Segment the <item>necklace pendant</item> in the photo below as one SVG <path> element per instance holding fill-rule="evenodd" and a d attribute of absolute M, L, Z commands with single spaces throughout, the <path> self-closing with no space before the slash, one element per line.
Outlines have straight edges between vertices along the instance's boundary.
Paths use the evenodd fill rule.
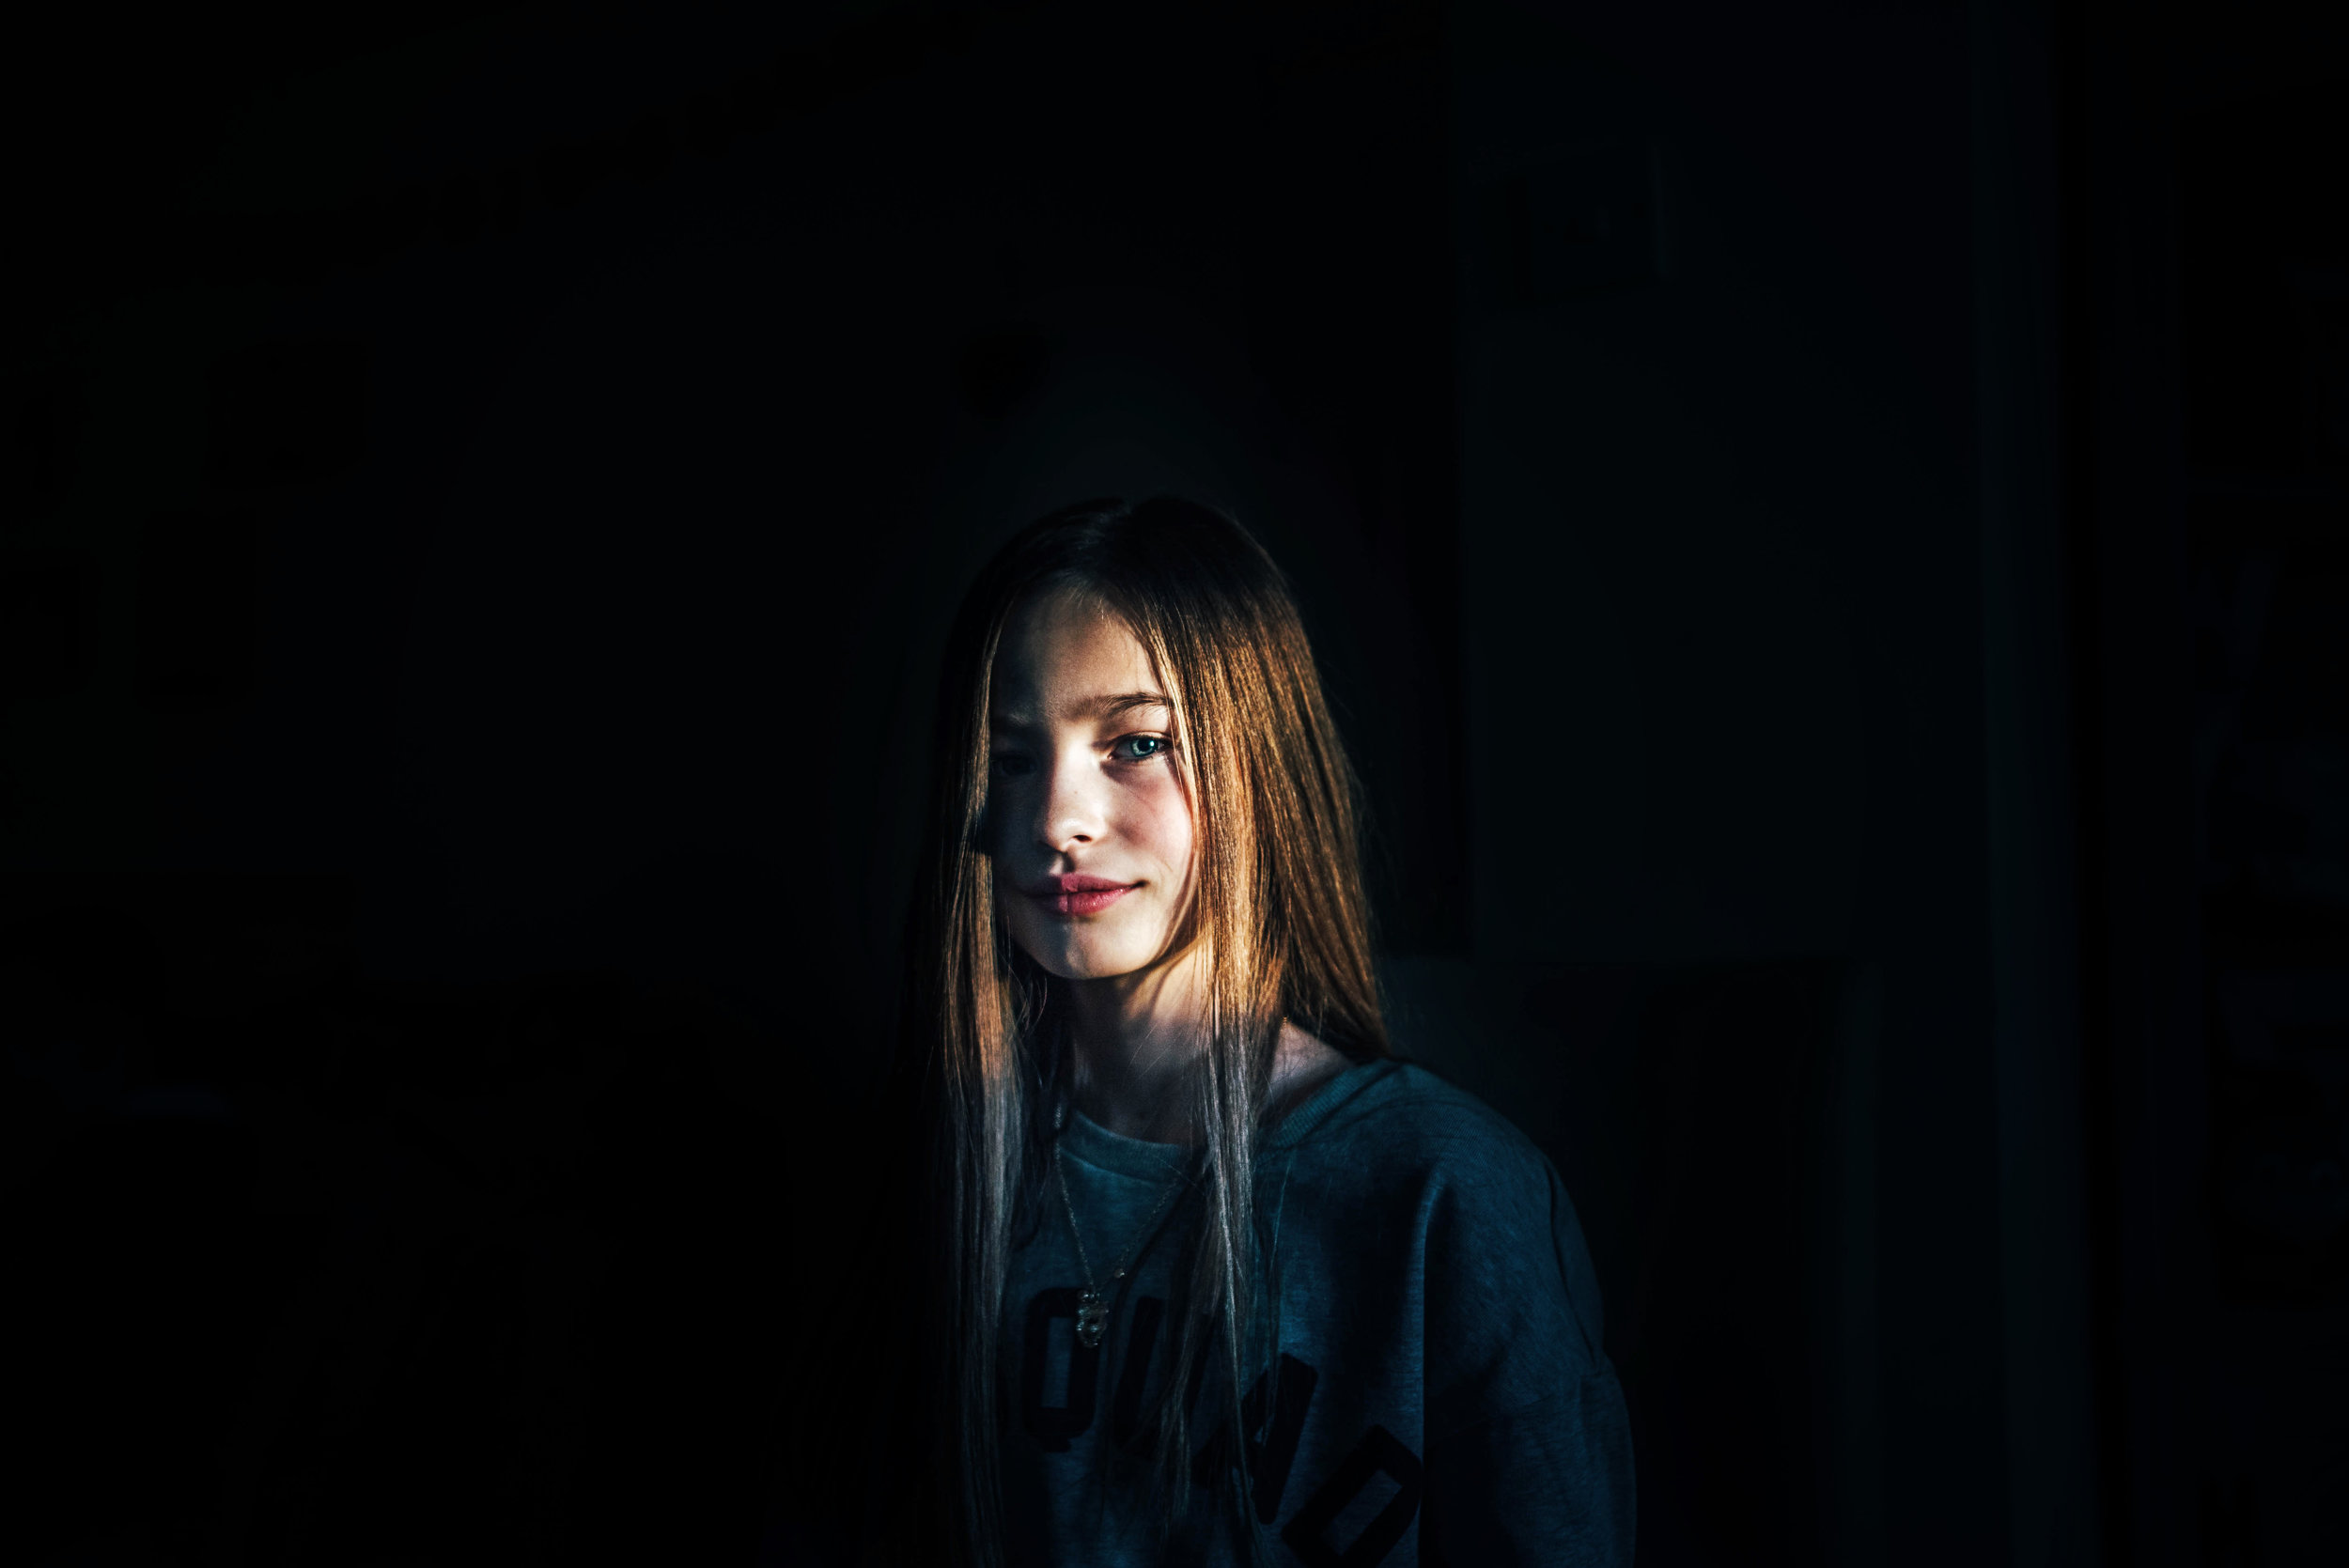
<path fill-rule="evenodd" d="M 1105 1333 L 1109 1313 L 1108 1303 L 1097 1292 L 1086 1290 L 1079 1294 L 1075 1323 L 1077 1337 L 1087 1349 L 1097 1348 Z"/>

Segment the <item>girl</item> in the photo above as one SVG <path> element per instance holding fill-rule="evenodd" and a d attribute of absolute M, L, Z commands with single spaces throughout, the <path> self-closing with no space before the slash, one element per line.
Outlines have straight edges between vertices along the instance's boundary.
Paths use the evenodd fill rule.
<path fill-rule="evenodd" d="M 1632 1470 L 1623 1401 L 1600 1343 L 1600 1300 L 1572 1207 L 1546 1157 L 1486 1106 L 1392 1055 L 1377 1002 L 1351 779 L 1290 593 L 1270 557 L 1236 521 L 1194 504 L 1091 502 L 1045 518 L 1007 543 L 972 585 L 952 630 L 940 708 L 938 778 L 912 937 L 912 1059 L 924 1064 L 930 1273 L 910 1297 L 923 1316 L 921 1349 L 889 1414 L 867 1504 L 906 1560 L 1025 1564 L 1628 1564 L 1632 1546 Z M 921 1515 L 944 1525 L 927 1544 L 907 1537 Z"/>

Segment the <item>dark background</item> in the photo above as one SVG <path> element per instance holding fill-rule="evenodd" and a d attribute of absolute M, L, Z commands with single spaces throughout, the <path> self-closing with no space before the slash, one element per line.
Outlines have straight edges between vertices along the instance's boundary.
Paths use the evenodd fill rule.
<path fill-rule="evenodd" d="M 755 1533 L 783 1355 L 810 1302 L 860 1288 L 829 1221 L 863 1174 L 850 1139 L 886 1044 L 935 650 L 961 578 L 1019 520 L 1081 496 L 1177 489 L 1235 507 L 1291 567 L 1371 798 L 1387 978 L 1403 1043 L 1515 1117 L 1563 1169 L 1590 1235 L 1636 1430 L 1643 1563 L 2331 1564 L 2349 1543 L 2349 227 L 2340 173 L 2349 56 L 2314 8 L 2201 4 L 1454 4 L 658 6 L 341 5 L 317 13 L 63 11 L 3 50 L 10 133 L 0 895 L 10 1558 L 42 1564 L 745 1561 Z"/>

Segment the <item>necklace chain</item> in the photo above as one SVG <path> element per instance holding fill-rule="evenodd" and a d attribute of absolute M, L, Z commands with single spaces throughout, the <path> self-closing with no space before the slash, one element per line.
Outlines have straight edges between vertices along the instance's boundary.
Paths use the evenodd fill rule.
<path fill-rule="evenodd" d="M 1052 1153 L 1055 1179 L 1085 1282 L 1085 1289 L 1080 1293 L 1076 1321 L 1076 1332 L 1087 1349 L 1097 1348 L 1107 1328 L 1110 1302 L 1094 1273 L 1068 1190 L 1056 1124 Z M 1109 1283 L 1112 1287 L 1124 1281 L 1142 1250 L 1146 1246 L 1184 1185 L 1184 1179 L 1179 1173 L 1168 1185 L 1150 1214 L 1110 1271 Z"/>

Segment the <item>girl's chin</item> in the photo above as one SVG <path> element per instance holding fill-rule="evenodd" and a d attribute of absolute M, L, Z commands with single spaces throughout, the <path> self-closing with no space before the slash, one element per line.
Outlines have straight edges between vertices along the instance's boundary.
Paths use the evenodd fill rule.
<path fill-rule="evenodd" d="M 1108 980 L 1129 974 L 1150 966 L 1148 957 L 1135 958 L 1122 953 L 1064 947 L 1039 954 L 1032 950 L 1030 955 L 1040 966 L 1059 978 L 1071 981 Z"/>

